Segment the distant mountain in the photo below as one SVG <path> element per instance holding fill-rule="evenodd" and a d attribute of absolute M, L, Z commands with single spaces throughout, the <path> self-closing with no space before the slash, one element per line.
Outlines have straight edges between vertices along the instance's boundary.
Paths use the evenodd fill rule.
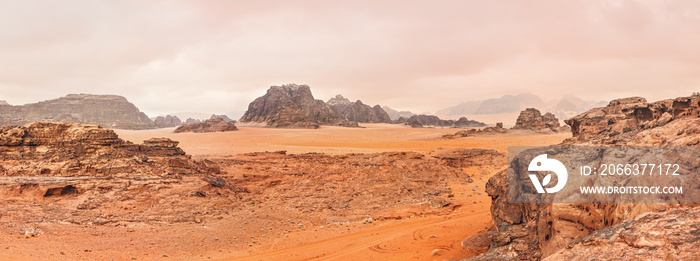
<path fill-rule="evenodd" d="M 8 103 L 4 100 L 0 100 L 0 105 L 11 105 Z"/>
<path fill-rule="evenodd" d="M 405 118 L 409 118 L 414 115 L 416 115 L 416 114 L 409 111 L 399 111 L 391 108 L 387 106 L 382 106 L 382 108 L 389 116 L 392 121 L 395 121 L 402 117 Z"/>
<path fill-rule="evenodd" d="M 182 125 L 182 121 L 176 116 L 166 115 L 168 116 L 162 117 L 164 116 L 159 116 L 155 118 L 154 123 L 155 124 L 157 128 L 163 128 L 176 127 Z"/>
<path fill-rule="evenodd" d="M 108 128 L 127 129 L 152 129 L 156 127 L 153 121 L 125 98 L 121 96 L 111 95 L 70 94 L 64 97 L 30 104 L 11 106 L 0 106 L 0 125 L 22 125 L 33 122 L 40 121 L 46 121 L 80 123 L 98 124 Z"/>
<path fill-rule="evenodd" d="M 538 108 L 542 107 L 544 103 L 540 97 L 529 93 L 523 93 L 525 94 L 513 95 L 505 95 L 500 98 L 484 100 L 478 108 L 474 112 L 474 114 L 493 114 L 515 112 L 521 111 L 521 108 L 526 107 L 533 107 Z"/>
<path fill-rule="evenodd" d="M 528 93 L 514 95 L 505 95 L 499 98 L 488 99 L 481 101 L 467 101 L 455 106 L 449 107 L 438 111 L 437 114 L 444 117 L 452 117 L 470 115 L 477 115 L 500 114 L 512 113 L 517 117 L 517 113 L 527 108 L 537 108 L 541 110 L 552 112 L 558 119 L 567 119 L 592 108 L 605 106 L 608 103 L 603 101 L 598 102 L 592 101 L 586 101 L 574 96 L 568 95 L 556 100 L 545 101 L 536 95 Z"/>

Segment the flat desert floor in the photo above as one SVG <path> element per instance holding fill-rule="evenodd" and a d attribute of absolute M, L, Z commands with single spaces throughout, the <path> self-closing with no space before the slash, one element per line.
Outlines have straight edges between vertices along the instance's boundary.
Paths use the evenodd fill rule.
<path fill-rule="evenodd" d="M 464 259 L 477 254 L 461 247 L 462 240 L 493 226 L 490 214 L 490 199 L 484 190 L 485 183 L 492 174 L 507 166 L 488 167 L 488 173 L 471 175 L 473 182 L 448 184 L 452 191 L 450 198 L 452 208 L 433 212 L 429 209 L 415 208 L 393 209 L 397 213 L 383 214 L 387 219 L 359 222 L 345 222 L 325 223 L 282 217 L 275 219 L 284 221 L 267 222 L 246 216 L 194 222 L 166 224 L 131 224 L 126 227 L 88 226 L 84 227 L 52 225 L 46 229 L 50 232 L 37 237 L 25 238 L 18 234 L 2 236 L 0 259 L 5 260 L 183 260 L 422 260 Z M 323 127 L 319 129 L 275 129 L 241 125 L 239 131 L 220 133 L 172 133 L 173 128 L 141 131 L 115 130 L 121 138 L 137 143 L 152 137 L 166 137 L 180 142 L 179 146 L 195 158 L 224 158 L 244 153 L 271 151 L 285 151 L 289 154 L 299 154 L 312 152 L 339 155 L 351 153 L 375 153 L 393 151 L 410 151 L 426 154 L 437 149 L 462 148 L 482 148 L 507 153 L 508 146 L 536 146 L 556 144 L 571 136 L 570 133 L 550 134 L 539 134 L 528 132 L 512 132 L 495 135 L 487 134 L 455 139 L 441 139 L 441 135 L 454 133 L 460 129 L 444 128 L 428 128 L 416 129 L 387 124 L 364 124 L 364 128 Z M 261 214 L 274 215 L 276 209 L 271 209 Z"/>

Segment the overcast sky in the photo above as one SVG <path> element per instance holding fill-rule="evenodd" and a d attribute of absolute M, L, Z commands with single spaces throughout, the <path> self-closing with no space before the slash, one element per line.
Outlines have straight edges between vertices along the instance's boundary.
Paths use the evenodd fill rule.
<path fill-rule="evenodd" d="M 150 116 L 179 112 L 225 113 L 245 110 L 251 100 L 264 94 L 268 86 L 292 83 L 309 84 L 316 98 L 325 100 L 339 93 L 353 100 L 422 112 L 432 112 L 461 102 L 527 92 L 550 98 L 571 94 L 589 100 L 607 100 L 618 97 L 642 96 L 652 100 L 688 95 L 700 89 L 700 1 L 385 1 L 0 1 L 0 100 L 21 104 L 55 98 L 72 93 L 116 94 L 125 96 Z"/>

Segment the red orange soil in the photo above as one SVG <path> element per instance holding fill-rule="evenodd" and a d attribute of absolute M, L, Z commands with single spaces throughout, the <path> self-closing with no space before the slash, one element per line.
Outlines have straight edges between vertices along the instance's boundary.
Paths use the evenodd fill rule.
<path fill-rule="evenodd" d="M 323 213 L 300 213 L 292 218 L 279 213 L 296 213 L 290 209 L 277 210 L 270 206 L 258 206 L 251 212 L 216 216 L 203 213 L 190 222 L 167 223 L 163 222 L 119 222 L 107 225 L 83 224 L 37 223 L 40 230 L 35 236 L 24 236 L 22 224 L 0 224 L 0 260 L 111 260 L 304 260 L 308 259 L 329 260 L 434 260 L 466 258 L 478 254 L 467 251 L 460 246 L 462 240 L 492 226 L 489 210 L 490 200 L 484 191 L 484 185 L 489 176 L 506 166 L 489 166 L 482 172 L 467 168 L 462 170 L 473 178 L 473 183 L 448 183 L 454 197 L 440 195 L 451 202 L 450 207 L 435 209 L 423 205 L 403 204 L 392 207 L 393 202 L 387 202 L 388 208 L 381 211 L 382 220 L 376 219 L 363 222 L 361 218 L 324 222 Z M 317 130 L 252 128 L 241 126 L 239 131 L 220 133 L 171 133 L 172 129 L 137 131 L 117 131 L 121 138 L 137 142 L 153 137 L 167 137 L 180 141 L 180 147 L 197 158 L 214 158 L 225 159 L 235 154 L 261 151 L 285 150 L 289 153 L 321 152 L 329 154 L 370 153 L 389 151 L 414 151 L 425 154 L 439 148 L 488 148 L 507 153 L 507 146 L 544 145 L 559 143 L 571 134 L 538 135 L 524 132 L 504 135 L 487 135 L 451 140 L 438 139 L 443 134 L 455 133 L 458 129 L 413 129 L 393 125 L 373 124 L 364 129 L 325 127 Z"/>

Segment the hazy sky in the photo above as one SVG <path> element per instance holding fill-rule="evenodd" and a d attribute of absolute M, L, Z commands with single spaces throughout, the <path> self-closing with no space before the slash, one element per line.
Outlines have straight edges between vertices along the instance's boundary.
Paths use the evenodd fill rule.
<path fill-rule="evenodd" d="M 60 97 L 70 93 L 116 94 L 125 96 L 150 116 L 178 112 L 222 113 L 245 110 L 251 100 L 264 94 L 268 86 L 289 83 L 309 84 L 317 99 L 326 100 L 339 92 L 350 99 L 420 112 L 437 110 L 465 101 L 529 92 L 548 98 L 571 94 L 590 100 L 608 100 L 615 97 L 642 96 L 652 100 L 688 95 L 700 89 L 700 1 L 404 1 L 0 1 L 0 98 L 14 105 Z"/>

